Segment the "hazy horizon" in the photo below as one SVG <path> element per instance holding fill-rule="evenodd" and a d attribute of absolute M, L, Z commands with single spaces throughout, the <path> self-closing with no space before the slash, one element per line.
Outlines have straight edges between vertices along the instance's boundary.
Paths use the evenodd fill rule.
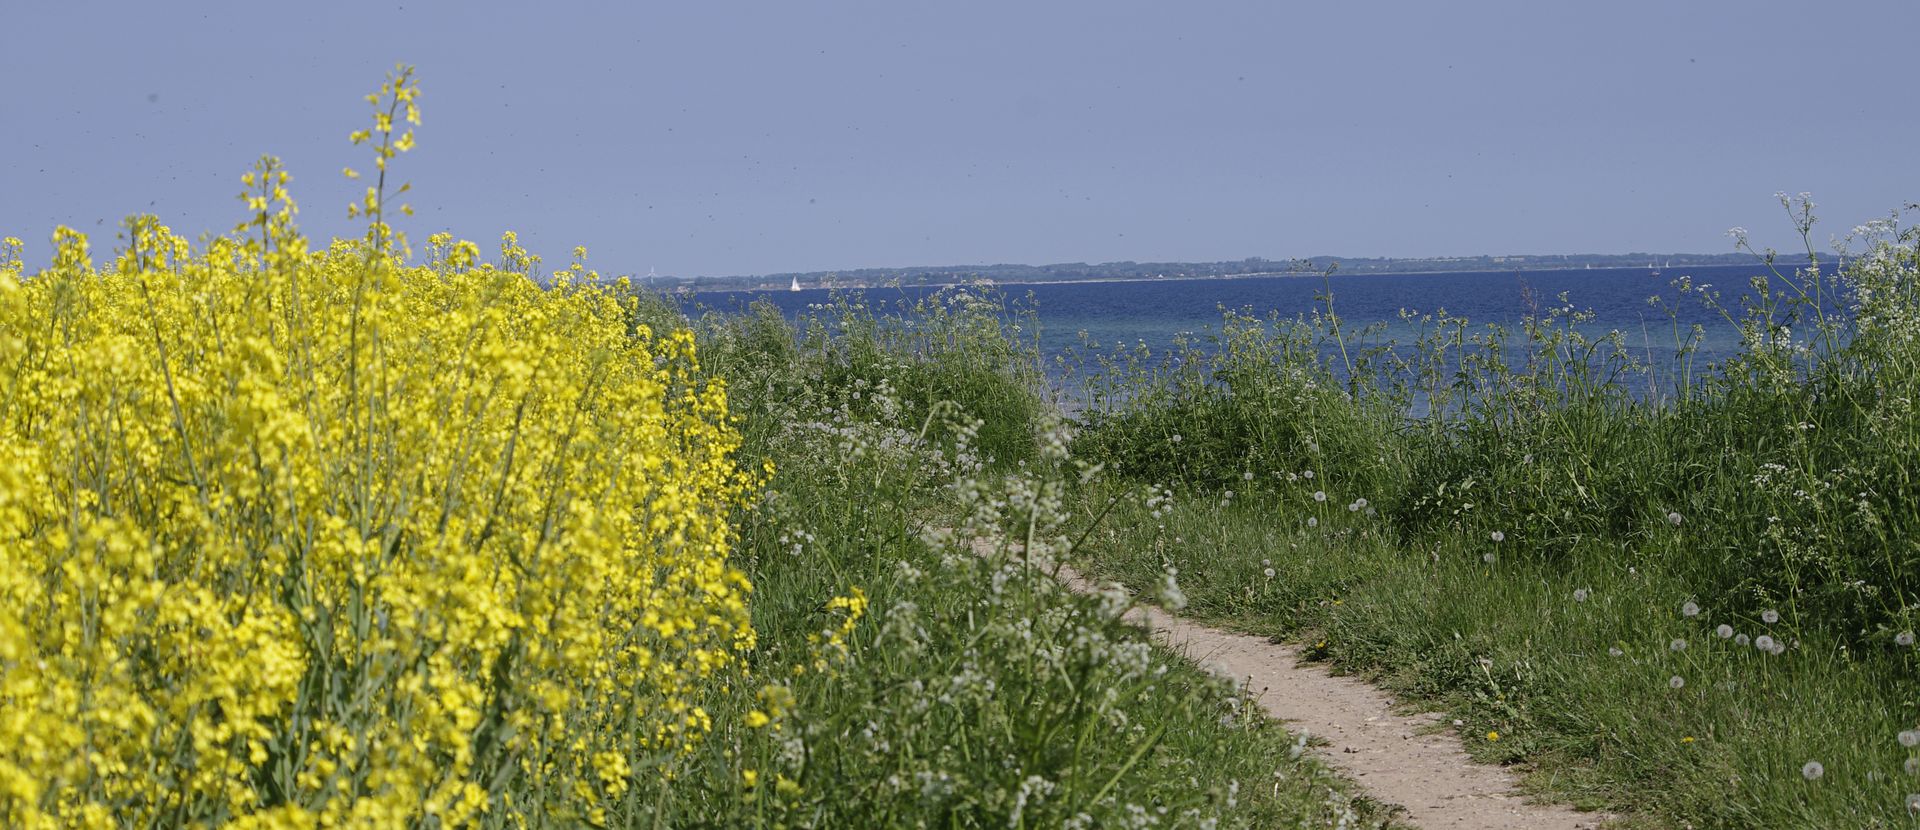
<path fill-rule="evenodd" d="M 1137 2 L 914 7 L 892 4 L 559 7 L 533 14 L 502 4 L 125 6 L 108 15 L 80 5 L 27 5 L 8 10 L 12 38 L 0 66 L 15 83 L 1 109 L 14 129 L 0 131 L 0 232 L 28 239 L 30 260 L 43 261 L 56 223 L 89 232 L 103 251 L 124 214 L 152 211 L 185 235 L 224 231 L 240 218 L 239 177 L 260 153 L 279 154 L 293 171 L 303 227 L 315 237 L 358 235 L 344 208 L 364 183 L 341 180 L 341 167 L 370 165 L 344 138 L 368 118 L 363 96 L 397 60 L 417 65 L 424 93 L 419 148 L 396 163 L 418 216 L 397 223 L 418 242 L 440 229 L 492 246 L 504 229 L 556 263 L 576 244 L 590 248 L 589 265 L 613 273 L 724 276 L 974 263 L 1177 262 L 1330 255 L 1384 257 L 1733 250 L 1724 230 L 1745 225 L 1757 246 L 1798 247 L 1772 193 L 1811 191 L 1821 206 L 1816 244 L 1920 197 L 1920 170 L 1903 160 L 1920 114 L 1897 100 L 1902 38 L 1920 22 L 1920 6 L 1888 0 L 1836 5 L 1637 2 L 1571 7 L 1508 3 L 1287 6 L 1243 0 L 1194 8 Z"/>

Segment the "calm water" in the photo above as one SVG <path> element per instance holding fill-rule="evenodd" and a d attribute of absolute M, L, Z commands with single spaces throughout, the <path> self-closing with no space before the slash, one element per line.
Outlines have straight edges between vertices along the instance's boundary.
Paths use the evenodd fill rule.
<path fill-rule="evenodd" d="M 1378 321 L 1391 324 L 1385 336 L 1408 343 L 1416 332 L 1399 322 L 1402 309 L 1430 313 L 1442 310 L 1475 323 L 1517 325 L 1522 318 L 1554 306 L 1561 291 L 1576 310 L 1591 310 L 1597 318 L 1581 329 L 1597 337 L 1617 328 L 1651 365 L 1673 360 L 1675 320 L 1665 307 L 1649 305 L 1649 297 L 1660 296 L 1674 311 L 1683 334 L 1696 323 L 1706 328 L 1701 357 L 1722 358 L 1738 345 L 1737 331 L 1718 314 L 1704 307 L 1697 297 L 1683 296 L 1671 283 L 1684 276 L 1724 291 L 1723 301 L 1731 306 L 1764 265 L 1669 268 L 1656 277 L 1645 268 L 1334 276 L 1330 281 L 1334 307 L 1350 330 Z M 1080 346 L 1083 334 L 1104 347 L 1142 342 L 1159 349 L 1183 333 L 1203 335 L 1219 329 L 1222 308 L 1291 317 L 1311 312 L 1330 282 L 1317 277 L 1252 277 L 1231 279 L 1143 281 L 998 286 L 1009 299 L 1033 304 L 1041 326 L 1041 349 L 1049 358 Z M 720 310 L 735 310 L 756 299 L 768 299 L 790 316 L 832 297 L 826 289 L 791 292 L 713 292 L 693 295 L 696 304 Z M 870 289 L 863 293 L 866 303 L 879 306 L 918 300 L 936 289 Z"/>

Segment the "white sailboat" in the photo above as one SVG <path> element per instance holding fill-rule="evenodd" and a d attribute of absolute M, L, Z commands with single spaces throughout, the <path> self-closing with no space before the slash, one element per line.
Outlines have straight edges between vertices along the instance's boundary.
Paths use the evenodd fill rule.
<path fill-rule="evenodd" d="M 802 287 L 796 275 L 792 279 L 789 290 L 793 292 L 798 292 L 802 290 Z"/>

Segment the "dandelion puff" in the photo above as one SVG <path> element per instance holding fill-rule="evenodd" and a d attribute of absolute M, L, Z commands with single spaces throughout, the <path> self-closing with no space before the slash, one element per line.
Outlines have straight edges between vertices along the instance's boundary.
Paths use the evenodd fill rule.
<path fill-rule="evenodd" d="M 1243 473 L 1242 479 L 1245 481 L 1252 481 L 1254 478 L 1254 473 L 1250 471 L 1247 471 Z"/>
<path fill-rule="evenodd" d="M 1348 505 L 1349 512 L 1357 512 L 1360 510 L 1361 506 L 1359 502 L 1355 502 Z"/>
<path fill-rule="evenodd" d="M 1271 563 L 1270 559 L 1263 558 L 1261 561 L 1261 565 L 1264 567 L 1270 567 L 1272 563 Z"/>
<path fill-rule="evenodd" d="M 1307 527 L 1312 528 L 1317 527 L 1319 523 L 1317 517 L 1310 517 L 1307 521 Z"/>
<path fill-rule="evenodd" d="M 1624 651 L 1616 646 L 1608 649 L 1609 656 L 1618 657 L 1624 656 Z"/>
<path fill-rule="evenodd" d="M 1264 569 L 1263 574 L 1265 578 L 1270 579 L 1274 578 L 1276 575 L 1275 569 L 1269 567 Z"/>
<path fill-rule="evenodd" d="M 1756 649 L 1765 652 L 1771 652 L 1776 643 L 1770 635 L 1761 635 L 1753 640 L 1753 644 Z"/>
<path fill-rule="evenodd" d="M 1483 561 L 1488 564 L 1494 563 L 1496 559 L 1496 555 L 1492 552 L 1483 553 Z"/>
<path fill-rule="evenodd" d="M 1905 802 L 1907 808 L 1910 813 L 1920 813 L 1920 793 L 1914 793 L 1907 796 Z"/>
<path fill-rule="evenodd" d="M 1899 733 L 1897 737 L 1898 741 L 1901 746 L 1911 748 L 1916 746 L 1920 746 L 1920 730 L 1906 730 Z"/>
<path fill-rule="evenodd" d="M 1914 632 L 1910 630 L 1900 633 L 1894 637 L 1896 645 L 1903 647 L 1913 646 L 1916 640 L 1916 636 Z"/>
<path fill-rule="evenodd" d="M 1738 646 L 1744 647 L 1749 645 L 1751 642 L 1751 638 L 1742 632 L 1741 634 L 1736 634 L 1733 641 Z"/>
<path fill-rule="evenodd" d="M 1913 758 L 1908 758 L 1904 763 L 1903 768 L 1907 774 L 1914 776 L 1920 776 L 1920 756 Z"/>
<path fill-rule="evenodd" d="M 1315 472 L 1311 470 L 1306 470 L 1301 473 L 1302 477 L 1308 480 L 1311 480 L 1315 478 Z"/>
<path fill-rule="evenodd" d="M 1577 603 L 1583 603 L 1587 601 L 1590 596 L 1590 588 L 1575 589 L 1572 594 L 1573 600 Z"/>
<path fill-rule="evenodd" d="M 1685 685 L 1685 679 L 1678 675 L 1674 675 L 1668 680 L 1670 688 L 1675 689 L 1682 689 Z"/>
<path fill-rule="evenodd" d="M 1322 490 L 1318 490 L 1313 493 L 1313 499 L 1317 502 L 1324 503 L 1327 499 L 1327 494 Z"/>
<path fill-rule="evenodd" d="M 1171 436 L 1171 441 L 1176 444 L 1181 443 L 1183 439 L 1181 435 L 1176 433 Z"/>
<path fill-rule="evenodd" d="M 1773 609 L 1765 609 L 1761 615 L 1761 619 L 1768 624 L 1773 624 L 1778 622 L 1780 618 L 1778 612 Z"/>
<path fill-rule="evenodd" d="M 1734 629 L 1729 625 L 1724 623 L 1717 626 L 1715 630 L 1716 635 L 1722 639 L 1731 639 L 1734 635 Z"/>
<path fill-rule="evenodd" d="M 1366 498 L 1362 497 L 1353 502 L 1361 508 L 1365 508 L 1369 506 L 1369 502 Z"/>
<path fill-rule="evenodd" d="M 1700 612 L 1700 608 L 1695 602 L 1686 601 L 1681 608 L 1681 612 L 1683 616 L 1691 618 L 1697 616 Z"/>
<path fill-rule="evenodd" d="M 1686 649 L 1688 645 L 1687 640 L 1680 638 L 1676 638 L 1670 642 L 1670 650 L 1676 652 L 1682 651 Z"/>
<path fill-rule="evenodd" d="M 1683 523 L 1683 517 L 1677 512 L 1667 512 L 1666 519 L 1671 526 L 1678 527 Z"/>
<path fill-rule="evenodd" d="M 1823 766 L 1819 761 L 1811 760 L 1802 765 L 1801 773 L 1804 778 L 1809 781 L 1819 780 L 1823 776 L 1825 771 Z"/>
<path fill-rule="evenodd" d="M 1492 541 L 1496 543 L 1503 542 L 1505 538 L 1505 534 L 1501 531 L 1496 530 L 1496 531 L 1491 532 L 1490 537 Z"/>

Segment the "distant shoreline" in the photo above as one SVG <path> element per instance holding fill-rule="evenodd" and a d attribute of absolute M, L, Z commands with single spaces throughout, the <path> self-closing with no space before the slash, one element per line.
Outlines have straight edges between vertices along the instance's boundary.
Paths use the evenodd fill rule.
<path fill-rule="evenodd" d="M 865 290 L 892 288 L 932 289 L 981 286 L 1001 288 L 1025 286 L 1209 281 L 1262 278 L 1321 278 L 1323 274 L 1313 271 L 1286 270 L 1197 275 L 1163 276 L 1113 276 L 1043 279 L 997 279 L 983 276 L 975 279 L 916 282 L 906 282 L 897 277 L 891 280 L 837 279 L 830 284 L 801 285 L 800 291 Z M 1632 265 L 1570 265 L 1530 266 L 1522 262 L 1518 267 L 1471 267 L 1454 270 L 1427 269 L 1413 270 L 1338 269 L 1328 276 L 1339 278 L 1360 277 L 1426 276 L 1578 271 L 1647 273 L 1647 267 Z M 703 286 L 697 281 L 681 282 L 670 289 L 676 293 L 787 293 L 792 291 L 789 284 L 765 282 L 753 285 L 723 285 Z M 1759 260 L 1749 262 L 1691 262 L 1662 267 L 1656 270 L 1678 274 L 1689 268 L 1718 267 L 1746 264 L 1765 267 Z M 1793 267 L 1793 263 L 1778 263 L 1776 267 Z"/>

